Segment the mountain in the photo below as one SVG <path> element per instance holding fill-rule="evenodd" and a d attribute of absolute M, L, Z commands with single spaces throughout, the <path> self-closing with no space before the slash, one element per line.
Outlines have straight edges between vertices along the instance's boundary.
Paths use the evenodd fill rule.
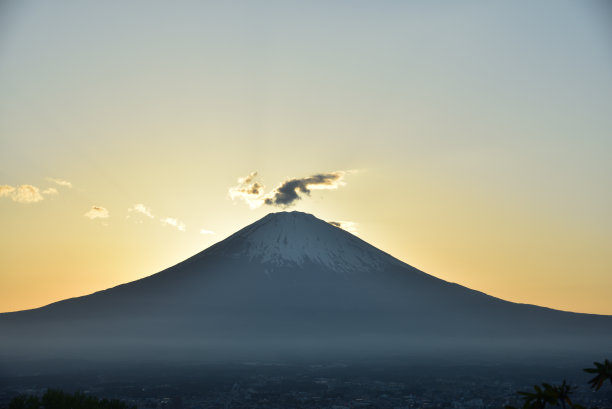
<path fill-rule="evenodd" d="M 184 359 L 188 360 L 342 356 L 392 356 L 470 352 L 508 357 L 513 354 L 537 354 L 546 351 L 559 355 L 596 353 L 594 359 L 612 351 L 612 316 L 571 313 L 530 305 L 511 303 L 429 275 L 381 251 L 353 235 L 311 215 L 298 212 L 281 212 L 268 215 L 187 260 L 154 275 L 86 296 L 66 300 L 31 310 L 0 314 L 0 361 L 55 358 L 120 359 Z"/>

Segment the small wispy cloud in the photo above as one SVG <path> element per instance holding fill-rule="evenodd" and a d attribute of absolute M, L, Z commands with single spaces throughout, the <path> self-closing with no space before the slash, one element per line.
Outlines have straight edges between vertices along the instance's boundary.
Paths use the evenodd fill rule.
<path fill-rule="evenodd" d="M 160 219 L 160 221 L 162 224 L 171 226 L 176 228 L 180 231 L 186 231 L 186 225 L 182 222 L 179 220 L 175 218 L 167 217 L 168 218 Z"/>
<path fill-rule="evenodd" d="M 141 214 L 150 218 L 153 219 L 155 218 L 151 211 L 151 209 L 147 207 L 143 204 L 136 204 L 132 207 L 127 209 L 129 213 L 130 213 L 134 212 L 140 214 Z"/>
<path fill-rule="evenodd" d="M 8 185 L 0 185 L 0 197 L 8 197 L 16 202 L 23 203 L 33 203 L 38 202 L 44 200 L 39 188 L 31 185 L 18 185 L 20 186 L 15 187 Z"/>
<path fill-rule="evenodd" d="M 0 185 L 0 197 L 5 197 L 3 196 L 11 197 L 13 192 L 15 191 L 15 188 L 9 185 Z"/>
<path fill-rule="evenodd" d="M 60 186 L 71 188 L 72 188 L 72 183 L 68 181 L 62 179 L 56 178 L 47 177 L 46 179 L 49 181 L 54 183 Z"/>
<path fill-rule="evenodd" d="M 342 229 L 351 233 L 355 235 L 357 235 L 358 231 L 357 230 L 357 223 L 349 221 L 329 221 L 328 223 L 334 226 Z"/>
<path fill-rule="evenodd" d="M 201 229 L 200 232 L 200 234 L 205 235 L 212 235 L 217 234 L 213 231 L 208 230 L 204 229 Z"/>
<path fill-rule="evenodd" d="M 134 205 L 128 209 L 128 214 L 127 218 L 130 218 L 131 213 L 132 214 L 141 216 L 135 221 L 138 223 L 142 223 L 144 218 L 148 218 L 153 220 L 156 219 L 151 208 L 141 203 L 134 204 Z M 182 232 L 186 231 L 186 224 L 177 218 L 171 217 L 165 217 L 163 218 L 158 218 L 159 222 L 163 225 L 167 225 L 173 227 Z"/>
<path fill-rule="evenodd" d="M 50 187 L 42 191 L 42 194 L 45 195 L 55 195 L 59 194 L 58 190 L 57 189 L 53 187 Z"/>
<path fill-rule="evenodd" d="M 39 188 L 31 185 L 20 185 L 15 190 L 12 195 L 12 199 L 17 202 L 24 203 L 32 203 L 37 202 L 43 200 L 42 196 Z"/>
<path fill-rule="evenodd" d="M 262 183 L 255 180 L 258 174 L 257 172 L 251 172 L 248 176 L 238 179 L 238 185 L 234 186 L 229 189 L 229 194 L 233 201 L 236 198 L 244 200 L 251 208 L 255 208 L 259 207 L 263 204 L 264 200 L 263 196 L 264 192 L 264 186 Z"/>
<path fill-rule="evenodd" d="M 336 172 L 320 173 L 301 178 L 292 178 L 283 182 L 270 192 L 266 194 L 262 183 L 255 180 L 257 176 L 257 172 L 253 172 L 246 177 L 238 179 L 238 185 L 230 188 L 229 193 L 232 199 L 240 198 L 249 204 L 251 208 L 256 208 L 265 205 L 284 207 L 288 207 L 294 204 L 303 197 L 303 195 L 309 196 L 312 190 L 332 190 L 344 185 L 344 176 L 354 171 L 334 171 Z"/>
<path fill-rule="evenodd" d="M 16 202 L 21 203 L 36 203 L 44 200 L 44 195 L 58 195 L 59 191 L 54 187 L 49 187 L 44 189 L 28 184 L 23 184 L 18 186 L 0 185 L 0 197 L 7 197 Z M 46 179 L 61 186 L 72 187 L 72 183 L 61 179 L 48 178 Z"/>
<path fill-rule="evenodd" d="M 90 210 L 83 215 L 91 220 L 99 218 L 105 219 L 110 217 L 110 213 L 109 212 L 106 208 L 99 206 L 92 206 Z"/>

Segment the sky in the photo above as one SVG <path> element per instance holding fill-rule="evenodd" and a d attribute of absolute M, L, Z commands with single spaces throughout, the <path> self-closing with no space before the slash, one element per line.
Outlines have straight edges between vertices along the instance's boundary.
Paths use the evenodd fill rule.
<path fill-rule="evenodd" d="M 612 7 L 600 1 L 430 2 L 368 1 L 92 2 L 2 1 L 0 8 L 0 312 L 39 307 L 58 300 L 87 294 L 154 274 L 202 250 L 270 212 L 298 209 L 325 220 L 339 222 L 373 245 L 426 272 L 506 300 L 580 312 L 612 314 L 612 79 Z"/>

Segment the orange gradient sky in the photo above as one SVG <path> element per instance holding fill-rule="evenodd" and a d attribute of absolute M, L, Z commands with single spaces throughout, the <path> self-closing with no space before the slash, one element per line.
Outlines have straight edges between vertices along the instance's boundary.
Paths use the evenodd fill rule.
<path fill-rule="evenodd" d="M 145 277 L 191 256 L 268 213 L 284 209 L 263 204 L 253 207 L 229 190 L 254 170 L 267 195 L 287 179 L 341 171 L 341 182 L 333 189 L 316 189 L 287 209 L 309 212 L 326 221 L 351 221 L 362 239 L 427 273 L 507 300 L 581 312 L 612 314 L 612 137 L 612 37 L 609 8 L 603 3 L 558 1 L 494 3 L 483 1 L 434 5 L 430 2 L 186 2 L 179 5 L 162 2 L 6 2 L 0 9 L 0 312 L 32 308 Z"/>

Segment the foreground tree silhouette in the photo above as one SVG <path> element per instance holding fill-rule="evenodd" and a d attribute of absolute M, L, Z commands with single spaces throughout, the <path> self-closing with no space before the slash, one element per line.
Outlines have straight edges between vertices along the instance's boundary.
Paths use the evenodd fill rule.
<path fill-rule="evenodd" d="M 9 402 L 8 409 L 136 409 L 136 406 L 131 406 L 117 399 L 110 400 L 106 399 L 101 400 L 95 397 L 86 395 L 78 392 L 74 394 L 69 394 L 60 390 L 50 389 L 40 398 L 30 395 L 21 395 L 14 398 Z"/>
<path fill-rule="evenodd" d="M 594 362 L 595 368 L 587 368 L 583 370 L 588 373 L 597 374 L 595 377 L 588 381 L 592 388 L 598 390 L 602 387 L 606 380 L 609 380 L 612 386 L 612 363 L 606 359 L 602 365 L 602 363 Z"/>
<path fill-rule="evenodd" d="M 544 409 L 548 404 L 552 407 L 561 407 L 565 409 L 586 409 L 581 405 L 572 402 L 570 396 L 575 388 L 567 384 L 565 380 L 559 385 L 553 385 L 546 383 L 534 386 L 534 392 L 517 392 L 523 396 L 524 403 L 521 409 Z M 607 359 L 602 363 L 594 362 L 595 368 L 585 368 L 584 371 L 588 373 L 596 374 L 596 376 L 588 381 L 592 388 L 599 390 L 608 379 L 612 385 L 612 365 Z M 505 409 L 517 409 L 512 406 L 506 406 Z"/>
<path fill-rule="evenodd" d="M 570 396 L 574 388 L 568 384 L 564 380 L 561 385 L 553 385 L 546 383 L 542 383 L 541 386 L 537 385 L 534 386 L 534 392 L 519 392 L 523 397 L 524 402 L 523 409 L 542 409 L 546 407 L 546 405 L 557 406 L 564 408 L 582 409 L 583 407 L 572 402 Z M 516 409 L 510 406 L 506 406 L 506 409 Z"/>

